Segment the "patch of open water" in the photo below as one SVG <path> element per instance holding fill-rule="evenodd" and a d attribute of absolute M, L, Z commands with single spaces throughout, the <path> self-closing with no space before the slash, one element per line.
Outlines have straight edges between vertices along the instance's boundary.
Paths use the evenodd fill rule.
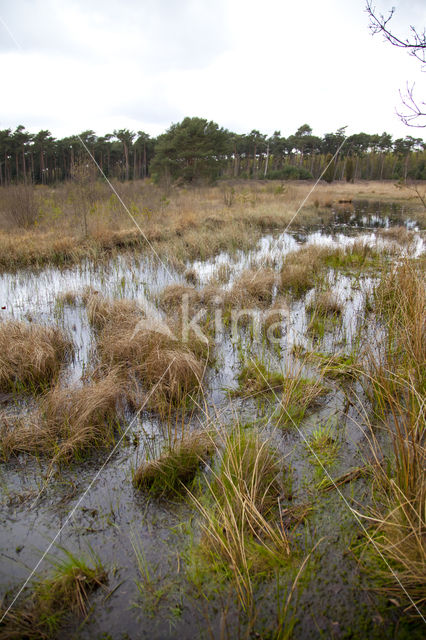
<path fill-rule="evenodd" d="M 95 594 L 92 620 L 76 636 L 83 638 L 100 637 L 101 632 L 120 639 L 126 632 L 131 638 L 202 637 L 205 621 L 201 610 L 196 611 L 186 595 L 178 556 L 185 544 L 177 533 L 181 524 L 189 522 L 192 512 L 186 503 L 156 501 L 134 490 L 131 483 L 132 470 L 145 454 L 143 433 L 162 439 L 164 430 L 160 420 L 148 412 L 143 412 L 131 431 L 141 439 L 122 446 L 105 468 L 57 542 L 77 552 L 92 546 L 110 570 L 110 588 L 117 589 L 105 602 L 105 594 Z M 65 375 L 67 381 L 78 381 L 92 358 L 93 334 L 83 305 L 58 304 L 57 295 L 66 291 L 80 291 L 87 285 L 107 296 L 137 299 L 144 305 L 152 304 L 156 295 L 165 285 L 184 281 L 183 276 L 146 256 L 122 255 L 106 264 L 96 266 L 87 261 L 71 269 L 48 268 L 36 273 L 25 271 L 0 275 L 0 304 L 2 316 L 60 325 L 70 332 L 76 347 L 76 354 Z M 2 593 L 19 587 L 102 463 L 103 455 L 97 454 L 83 465 L 70 465 L 43 487 L 46 466 L 42 460 L 20 458 L 0 467 L 2 491 L 0 546 L 1 550 L 0 581 Z M 301 242 L 342 246 L 360 239 L 378 246 L 385 241 L 364 227 L 386 228 L 399 218 L 382 211 L 361 211 L 338 215 L 339 234 L 320 230 L 264 236 L 252 251 L 231 255 L 223 253 L 210 260 L 188 264 L 198 274 L 200 286 L 204 286 L 223 264 L 231 266 L 231 283 L 245 269 L 268 260 L 280 264 L 285 254 L 301 246 Z M 329 542 L 323 545 L 324 562 L 317 567 L 318 580 L 322 580 L 324 592 L 332 597 L 333 589 L 327 588 L 327 578 L 340 589 L 333 611 L 318 612 L 319 602 L 314 581 L 307 583 L 302 601 L 308 612 L 300 627 L 303 638 L 317 637 L 317 629 L 309 616 L 323 616 L 323 633 L 329 633 L 336 618 L 341 629 L 355 624 L 369 599 L 361 595 L 358 609 L 353 598 L 364 582 L 344 553 L 347 543 L 348 529 L 332 527 L 322 511 L 317 525 L 319 533 L 328 530 Z M 334 330 L 326 333 L 319 346 L 324 352 L 348 351 L 359 334 L 365 299 L 376 281 L 370 276 L 357 279 L 329 271 L 329 284 L 343 305 L 342 320 Z M 234 400 L 231 406 L 225 389 L 233 386 L 240 364 L 239 346 L 224 338 L 216 347 L 219 366 L 208 375 L 208 404 L 220 413 L 224 425 L 238 412 L 244 420 L 264 419 L 263 407 L 255 401 Z M 364 435 L 355 418 L 344 412 L 345 398 L 337 385 L 331 385 L 332 391 L 320 408 L 303 423 L 303 431 L 308 435 L 318 423 L 332 423 L 341 441 L 341 454 L 334 473 L 362 462 L 359 445 Z M 143 608 L 131 608 L 139 599 L 134 581 L 138 574 L 129 535 L 133 530 L 140 537 L 147 561 L 153 569 L 158 585 L 168 581 L 172 586 L 154 618 Z M 265 350 L 264 343 L 257 347 L 257 353 L 264 353 L 278 366 L 291 363 L 292 345 L 313 346 L 307 332 L 309 320 L 305 307 L 314 292 L 309 292 L 305 298 L 291 302 L 280 345 L 274 353 Z M 302 501 L 309 493 L 312 471 L 299 435 L 292 430 L 276 431 L 269 425 L 273 437 L 294 472 L 295 492 Z M 411 251 L 418 256 L 424 248 L 422 237 L 418 233 Z M 211 613 L 214 634 L 220 629 L 220 615 Z M 341 232 L 344 225 L 357 229 L 357 234 Z M 34 507 L 29 508 L 41 488 L 43 492 Z M 71 636 L 76 631 L 70 628 L 62 637 Z M 197 423 L 203 417 L 194 414 L 192 422 Z M 409 220 L 406 228 L 416 228 Z M 347 579 L 342 579 L 342 570 L 347 572 Z M 330 535 L 336 539 L 330 548 Z"/>

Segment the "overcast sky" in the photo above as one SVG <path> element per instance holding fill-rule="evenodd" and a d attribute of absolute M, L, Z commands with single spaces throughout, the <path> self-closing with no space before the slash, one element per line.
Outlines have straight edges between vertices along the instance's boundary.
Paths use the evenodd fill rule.
<path fill-rule="evenodd" d="M 424 100 L 426 74 L 420 72 L 420 63 L 406 53 L 387 44 L 380 35 L 371 36 L 362 0 L 136 0 L 0 0 L 0 52 L 1 86 L 0 129 L 24 124 L 31 132 L 44 128 L 58 138 L 92 128 L 99 136 L 116 128 L 129 128 L 157 135 L 186 116 L 199 116 L 214 120 L 223 126 L 241 133 L 256 129 L 271 135 L 276 130 L 287 136 L 305 122 L 311 125 L 318 136 L 348 124 L 348 133 L 390 131 L 395 137 L 408 135 L 421 136 L 424 130 L 407 128 L 398 119 L 394 109 L 400 106 L 398 90 L 408 81 L 415 83 Z M 426 22 L 426 2 L 422 0 L 377 0 L 376 5 L 383 10 L 396 6 L 395 27 L 408 36 L 408 25 L 413 24 L 422 29 Z"/>

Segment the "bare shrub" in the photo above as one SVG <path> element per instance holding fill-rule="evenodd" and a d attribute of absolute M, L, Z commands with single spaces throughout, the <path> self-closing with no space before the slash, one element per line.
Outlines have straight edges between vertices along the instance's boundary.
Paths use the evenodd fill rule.
<path fill-rule="evenodd" d="M 31 184 L 20 184 L 16 185 L 12 185 L 2 190 L 0 208 L 4 222 L 6 223 L 7 227 L 14 228 L 16 227 L 26 229 L 33 227 L 36 222 L 39 211 L 39 205 L 34 186 Z"/>
<path fill-rule="evenodd" d="M 90 212 L 95 206 L 99 196 L 96 179 L 97 175 L 97 168 L 89 161 L 81 161 L 74 164 L 71 171 L 72 183 L 72 188 L 70 197 L 75 209 L 75 212 L 82 226 L 82 230 L 85 237 L 88 235 L 88 216 Z"/>

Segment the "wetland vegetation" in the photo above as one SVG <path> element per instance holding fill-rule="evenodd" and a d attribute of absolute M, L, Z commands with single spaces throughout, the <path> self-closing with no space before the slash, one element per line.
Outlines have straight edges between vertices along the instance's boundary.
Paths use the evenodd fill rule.
<path fill-rule="evenodd" d="M 215 185 L 144 181 L 113 182 L 128 212 L 107 185 L 80 175 L 73 182 L 7 186 L 0 189 L 0 314 L 0 423 L 2 554 L 0 573 L 3 600 L 0 638 L 271 638 L 421 638 L 425 611 L 425 370 L 424 187 L 404 188 L 389 182 L 322 182 L 295 218 L 296 212 L 312 185 L 305 181 L 243 180 L 220 181 Z M 27 196 L 36 208 L 33 223 L 22 228 L 7 215 L 11 201 L 25 206 Z M 51 562 L 38 563 L 52 538 Z M 21 594 L 19 590 L 37 564 L 37 569 Z"/>

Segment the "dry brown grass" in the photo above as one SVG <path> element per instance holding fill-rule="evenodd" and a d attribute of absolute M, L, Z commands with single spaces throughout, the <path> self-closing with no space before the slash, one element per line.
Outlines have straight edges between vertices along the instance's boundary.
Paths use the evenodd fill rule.
<path fill-rule="evenodd" d="M 181 348 L 154 350 L 150 352 L 146 360 L 137 370 L 137 375 L 141 378 L 142 382 L 152 388 L 157 385 L 148 403 L 163 412 L 167 411 L 169 406 L 179 406 L 186 401 L 189 394 L 195 393 L 200 389 L 203 373 L 203 366 L 194 354 Z"/>
<path fill-rule="evenodd" d="M 114 433 L 118 425 L 117 414 L 117 404 L 122 394 L 122 379 L 118 370 L 111 370 L 105 377 L 82 386 L 68 387 L 55 387 L 46 396 L 42 406 L 45 422 L 49 432 L 55 432 L 60 435 L 61 441 L 55 459 L 70 459 L 78 455 L 83 455 L 92 449 L 110 446 L 114 441 Z"/>
<path fill-rule="evenodd" d="M 38 390 L 52 383 L 57 377 L 61 367 L 67 357 L 73 353 L 73 346 L 69 337 L 61 329 L 54 327 L 49 327 L 11 320 L 0 323 L 0 388 L 8 390 Z"/>
<path fill-rule="evenodd" d="M 160 294 L 159 299 L 160 306 L 168 313 L 182 307 L 184 295 L 189 308 L 193 309 L 201 302 L 202 297 L 199 291 L 193 287 L 179 284 L 172 284 L 165 287 Z"/>
<path fill-rule="evenodd" d="M 115 323 L 125 322 L 131 320 L 136 322 L 144 317 L 144 313 L 136 301 L 127 299 L 109 299 L 96 292 L 90 293 L 85 296 L 88 319 L 91 325 L 98 329 L 102 329 L 107 323 L 113 319 Z"/>
<path fill-rule="evenodd" d="M 200 388 L 204 370 L 198 356 L 205 353 L 207 345 L 191 335 L 187 344 L 183 343 L 178 322 L 171 326 L 157 318 L 144 317 L 132 301 L 106 301 L 95 296 L 93 304 L 93 315 L 96 325 L 102 327 L 97 336 L 98 353 L 103 364 L 109 367 L 119 366 L 124 376 L 133 383 L 139 381 L 148 392 L 155 387 L 148 404 L 162 413 L 170 406 L 178 406 L 185 402 L 187 396 Z M 129 397 L 135 398 L 135 384 L 129 384 Z"/>
<path fill-rule="evenodd" d="M 270 305 L 272 301 L 274 287 L 276 282 L 276 273 L 271 269 L 266 268 L 258 270 L 250 269 L 243 272 L 239 278 L 235 282 L 231 290 L 225 294 L 227 303 L 234 307 L 255 305 L 264 306 Z"/>
<path fill-rule="evenodd" d="M 387 229 L 382 229 L 378 230 L 378 235 L 382 237 L 383 239 L 395 242 L 403 246 L 409 246 L 413 241 L 415 237 L 415 233 L 406 229 L 408 228 L 401 226 L 395 226 Z"/>
<path fill-rule="evenodd" d="M 290 292 L 297 296 L 302 295 L 309 289 L 315 286 L 316 280 L 323 266 L 325 257 L 327 256 L 330 250 L 327 248 L 311 244 L 302 246 L 300 250 L 290 252 L 284 259 L 280 275 L 280 289 L 284 292 Z"/>
<path fill-rule="evenodd" d="M 330 290 L 318 291 L 307 307 L 307 310 L 311 313 L 323 316 L 339 316 L 342 312 L 342 305 L 335 294 Z"/>
<path fill-rule="evenodd" d="M 67 290 L 59 293 L 56 298 L 56 302 L 61 305 L 75 305 L 77 302 L 79 296 L 78 292 L 71 290 Z"/>
<path fill-rule="evenodd" d="M 280 288 L 283 292 L 289 291 L 298 296 L 302 295 L 309 289 L 315 286 L 315 275 L 311 266 L 304 264 L 296 265 L 298 264 L 285 264 L 282 268 L 280 276 Z"/>
<path fill-rule="evenodd" d="M 162 495 L 181 490 L 185 484 L 192 481 L 201 464 L 209 458 L 214 450 L 214 442 L 211 435 L 204 431 L 195 431 L 185 435 L 177 441 L 172 443 L 158 458 L 149 459 L 136 469 L 133 479 L 133 483 L 137 488 L 150 490 L 158 494 Z"/>
<path fill-rule="evenodd" d="M 25 416 L 10 415 L 3 413 L 0 417 L 0 446 L 2 459 L 6 461 L 10 459 L 10 457 L 25 454 L 40 455 L 44 453 L 51 452 L 57 441 L 58 434 L 54 432 L 50 432 L 47 426 L 44 422 L 40 412 L 35 411 Z"/>
<path fill-rule="evenodd" d="M 134 215 L 149 240 L 162 255 L 174 260 L 204 259 L 223 250 L 230 251 L 249 248 L 266 229 L 284 229 L 310 188 L 308 184 L 290 183 L 277 195 L 275 184 L 251 181 L 247 183 L 241 182 L 235 186 L 236 195 L 234 204 L 229 208 L 224 205 L 221 187 L 207 187 L 200 189 L 172 189 L 167 207 L 163 206 L 161 189 L 147 182 L 140 182 L 116 185 L 125 202 L 132 203 Z M 8 227 L 9 232 L 0 232 L 0 268 L 7 269 L 52 263 L 61 265 L 75 263 L 87 257 L 99 259 L 126 248 L 141 251 L 149 250 L 146 243 L 106 186 L 97 185 L 95 206 L 87 219 L 87 238 L 81 238 L 80 220 L 76 221 L 70 190 L 73 186 L 65 183 L 57 188 L 37 187 L 40 209 L 37 228 L 19 233 Z M 409 201 L 415 202 L 416 198 L 411 192 L 398 189 L 391 183 L 362 183 L 351 185 L 339 183 L 331 185 L 318 185 L 315 195 L 316 205 L 309 201 L 299 214 L 295 225 L 324 222 L 324 207 L 341 199 L 364 198 Z"/>
<path fill-rule="evenodd" d="M 201 291 L 202 299 L 203 303 L 208 307 L 223 304 L 225 297 L 225 291 L 219 286 L 213 283 L 210 283 L 204 287 Z"/>
<path fill-rule="evenodd" d="M 50 390 L 42 400 L 40 409 L 26 417 L 10 418 L 2 416 L 0 441 L 3 458 L 7 459 L 11 456 L 21 453 L 52 455 L 52 462 L 67 461 L 75 457 L 82 457 L 95 448 L 101 448 L 113 444 L 117 423 L 117 404 L 123 392 L 122 380 L 117 370 L 113 370 L 100 380 L 81 386 L 67 387 L 57 386 Z"/>

